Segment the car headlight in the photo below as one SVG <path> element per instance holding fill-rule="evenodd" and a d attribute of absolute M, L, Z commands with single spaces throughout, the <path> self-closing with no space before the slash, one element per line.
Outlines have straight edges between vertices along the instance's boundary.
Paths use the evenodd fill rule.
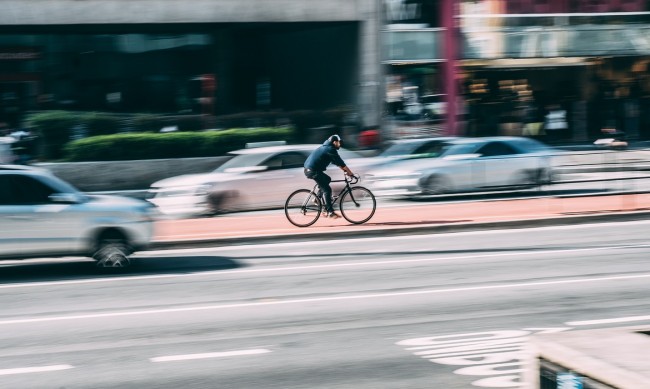
<path fill-rule="evenodd" d="M 420 172 L 405 172 L 404 174 L 397 176 L 397 178 L 408 179 L 413 179 L 418 178 L 422 176 L 422 173 Z"/>
<path fill-rule="evenodd" d="M 417 178 L 423 175 L 421 174 L 423 173 L 410 171 L 408 172 L 392 172 L 384 174 L 378 174 L 374 176 L 374 178 L 379 179 L 385 180 L 388 179 L 396 179 L 394 180 L 403 179 L 410 179 Z"/>
<path fill-rule="evenodd" d="M 147 196 L 148 199 L 159 198 L 175 197 L 186 196 L 205 196 L 209 193 L 212 186 L 211 184 L 203 184 L 199 185 L 176 186 L 164 187 L 155 187 L 151 188 Z"/>
<path fill-rule="evenodd" d="M 208 195 L 212 186 L 211 184 L 203 184 L 196 187 L 195 188 L 193 192 L 194 195 L 199 196 L 204 196 Z"/>

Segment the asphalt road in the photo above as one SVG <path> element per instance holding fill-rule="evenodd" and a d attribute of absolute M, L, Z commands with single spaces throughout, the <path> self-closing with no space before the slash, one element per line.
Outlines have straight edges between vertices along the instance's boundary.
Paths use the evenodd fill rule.
<path fill-rule="evenodd" d="M 531 333 L 614 326 L 603 319 L 628 318 L 622 324 L 647 324 L 650 305 L 648 221 L 477 232 L 288 243 L 150 252 L 140 254 L 137 268 L 124 275 L 96 275 L 92 263 L 83 260 L 0 262 L 0 388 L 421 388 L 518 387 L 523 368 L 521 347 Z"/>

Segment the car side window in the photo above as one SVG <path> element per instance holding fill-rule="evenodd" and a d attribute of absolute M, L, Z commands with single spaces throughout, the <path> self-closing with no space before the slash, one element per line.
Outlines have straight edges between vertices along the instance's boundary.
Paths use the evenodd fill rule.
<path fill-rule="evenodd" d="M 294 168 L 303 166 L 306 159 L 306 156 L 300 153 L 291 152 L 293 153 L 285 153 L 279 154 L 268 159 L 264 164 L 266 166 L 271 170 L 284 169 Z"/>
<path fill-rule="evenodd" d="M 282 160 L 282 168 L 286 169 L 303 167 L 306 159 L 306 155 L 299 153 L 288 153 L 283 155 Z"/>
<path fill-rule="evenodd" d="M 509 145 L 502 142 L 491 142 L 478 149 L 477 153 L 481 154 L 482 157 L 490 157 L 508 155 L 517 154 L 517 150 Z"/>
<path fill-rule="evenodd" d="M 413 155 L 423 157 L 436 157 L 441 154 L 445 146 L 442 142 L 436 141 L 434 142 L 429 142 L 419 147 L 414 151 Z"/>
<path fill-rule="evenodd" d="M 16 175 L 12 177 L 10 187 L 13 187 L 13 193 L 14 197 L 12 201 L 17 205 L 28 205 L 45 204 L 50 203 L 49 196 L 57 192 L 54 189 L 33 177 Z"/>

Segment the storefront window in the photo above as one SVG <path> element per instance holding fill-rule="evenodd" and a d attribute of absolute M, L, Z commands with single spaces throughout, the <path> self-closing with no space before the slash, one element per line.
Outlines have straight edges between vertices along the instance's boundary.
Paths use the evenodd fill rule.
<path fill-rule="evenodd" d="M 191 80 L 199 75 L 213 72 L 215 67 L 211 60 L 211 53 L 215 44 L 210 34 L 30 34 L 17 35 L 0 35 L 0 95 L 4 101 L 15 101 L 19 111 L 38 109 L 56 109 L 177 113 L 191 108 L 190 100 L 202 96 L 191 96 Z M 14 119 L 3 117 L 0 121 Z M 8 109 L 4 103 L 3 110 Z"/>

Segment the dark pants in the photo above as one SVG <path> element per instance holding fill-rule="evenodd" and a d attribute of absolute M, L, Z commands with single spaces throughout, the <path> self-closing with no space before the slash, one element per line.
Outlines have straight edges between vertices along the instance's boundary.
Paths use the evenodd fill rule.
<path fill-rule="evenodd" d="M 315 181 L 318 185 L 322 192 L 325 199 L 325 208 L 328 213 L 334 212 L 332 202 L 332 190 L 330 186 L 331 179 L 328 175 L 323 172 L 314 171 L 310 169 L 305 168 L 304 172 L 306 177 Z"/>

